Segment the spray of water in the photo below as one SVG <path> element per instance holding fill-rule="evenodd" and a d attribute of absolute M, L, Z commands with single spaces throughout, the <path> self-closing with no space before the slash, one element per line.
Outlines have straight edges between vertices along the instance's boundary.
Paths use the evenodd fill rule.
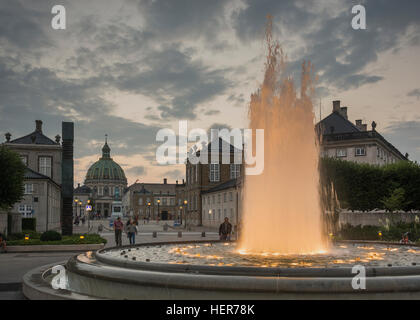
<path fill-rule="evenodd" d="M 292 78 L 285 74 L 285 55 L 277 42 L 273 41 L 271 30 L 271 19 L 269 19 L 266 34 L 266 42 L 268 50 L 264 80 L 257 92 L 251 95 L 249 114 L 249 127 L 253 129 L 264 129 L 265 162 L 263 174 L 256 176 L 246 176 L 243 200 L 244 216 L 239 248 L 240 252 L 274 252 L 282 254 L 304 254 L 325 251 L 321 213 L 318 164 L 319 158 L 319 149 L 314 127 L 314 116 L 312 100 L 314 92 L 312 66 L 310 62 L 302 64 L 300 95 L 298 95 Z"/>

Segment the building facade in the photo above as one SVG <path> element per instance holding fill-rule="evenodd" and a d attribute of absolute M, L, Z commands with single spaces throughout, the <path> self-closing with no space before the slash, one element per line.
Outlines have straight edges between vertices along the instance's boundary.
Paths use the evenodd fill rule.
<path fill-rule="evenodd" d="M 376 123 L 373 121 L 371 125 L 371 130 L 360 120 L 356 120 L 354 124 L 348 120 L 347 107 L 340 107 L 340 101 L 333 101 L 333 112 L 317 124 L 316 129 L 321 138 L 321 156 L 339 158 L 343 160 L 352 161 L 360 163 L 368 163 L 374 165 L 383 165 L 400 161 L 407 160 L 407 157 L 403 154 L 376 131 Z"/>
<path fill-rule="evenodd" d="M 122 198 L 124 190 L 127 186 L 127 180 L 124 172 L 120 165 L 113 160 L 110 155 L 111 150 L 107 143 L 107 138 L 102 149 L 102 157 L 97 161 L 88 169 L 85 180 L 85 185 L 91 189 L 92 204 L 94 213 L 98 213 L 103 217 L 108 217 L 111 215 L 114 202 L 120 202 Z"/>
<path fill-rule="evenodd" d="M 242 197 L 241 188 L 241 179 L 232 179 L 208 190 L 202 192 L 202 225 L 209 227 L 218 227 L 223 222 L 225 217 L 227 217 L 233 226 L 236 227 L 241 219 L 241 195 Z"/>
<path fill-rule="evenodd" d="M 81 186 L 82 185 L 78 184 L 78 187 L 74 189 L 73 194 L 73 217 L 79 216 L 80 217 L 84 216 L 87 214 L 86 207 L 88 205 L 93 206 L 92 191 L 92 189 L 85 185 Z"/>
<path fill-rule="evenodd" d="M 122 201 L 124 207 L 124 211 L 128 216 L 135 217 L 142 219 L 148 218 L 150 220 L 179 220 L 180 209 L 178 204 L 184 201 L 183 194 L 184 196 L 183 188 L 185 187 L 184 183 L 180 184 L 177 180 L 175 184 L 167 183 L 166 177 L 162 183 L 135 183 L 127 188 Z"/>
<path fill-rule="evenodd" d="M 205 146 L 208 159 L 207 164 L 200 163 L 196 164 L 192 164 L 188 159 L 186 163 L 186 178 L 185 197 L 187 201 L 187 208 L 186 213 L 191 223 L 197 225 L 203 225 L 203 213 L 202 193 L 211 189 L 232 179 L 236 179 L 243 176 L 243 164 L 234 164 L 235 154 L 238 153 L 242 156 L 242 151 L 236 148 L 232 145 L 219 138 L 218 142 L 218 146 L 213 146 L 213 143 L 210 143 L 206 146 Z M 224 149 L 229 153 L 229 157 L 230 163 L 223 163 L 222 158 Z M 212 160 L 212 151 L 213 147 L 218 148 L 218 160 Z M 201 151 L 198 151 L 195 155 L 200 156 Z"/>
<path fill-rule="evenodd" d="M 24 175 L 24 195 L 21 201 L 17 202 L 14 206 L 13 210 L 22 214 L 22 217 L 31 217 L 36 218 L 36 229 L 39 233 L 48 230 L 59 230 L 61 225 L 61 188 L 62 148 L 60 141 L 61 137 L 57 135 L 54 141 L 43 134 L 42 129 L 42 120 L 36 120 L 35 131 L 25 136 L 12 140 L 10 133 L 6 133 L 6 142 L 3 144 L 18 153 L 27 168 Z"/>

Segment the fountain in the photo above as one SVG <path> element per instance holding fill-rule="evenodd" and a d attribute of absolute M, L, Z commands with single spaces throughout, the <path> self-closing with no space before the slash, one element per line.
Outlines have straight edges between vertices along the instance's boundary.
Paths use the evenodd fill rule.
<path fill-rule="evenodd" d="M 243 230 L 239 242 L 202 241 L 149 243 L 129 247 L 104 249 L 75 256 L 68 261 L 59 264 L 61 272 L 55 276 L 53 266 L 45 266 L 32 270 L 23 277 L 23 293 L 30 299 L 350 299 L 420 298 L 420 247 L 395 244 L 348 242 L 329 245 L 324 237 L 319 188 L 318 149 L 313 123 L 314 117 L 311 99 L 313 91 L 311 63 L 303 64 L 300 94 L 298 98 L 291 78 L 284 76 L 285 60 L 281 50 L 271 37 L 271 25 L 269 21 L 267 36 L 268 53 L 264 80 L 259 91 L 251 96 L 250 111 L 250 128 L 265 128 L 265 172 L 259 176 L 246 176 L 245 186 Z M 364 268 L 366 279 L 366 289 L 353 288 L 354 265 Z M 59 279 L 60 289 L 53 289 L 52 284 L 57 284 Z"/>

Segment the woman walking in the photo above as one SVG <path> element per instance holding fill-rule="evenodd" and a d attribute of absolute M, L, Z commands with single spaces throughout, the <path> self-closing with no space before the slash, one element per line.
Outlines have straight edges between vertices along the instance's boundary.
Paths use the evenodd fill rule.
<path fill-rule="evenodd" d="M 130 223 L 127 227 L 127 234 L 129 239 L 130 245 L 134 245 L 135 243 L 135 236 L 138 232 L 138 231 L 137 227 L 134 221 L 130 221 Z"/>

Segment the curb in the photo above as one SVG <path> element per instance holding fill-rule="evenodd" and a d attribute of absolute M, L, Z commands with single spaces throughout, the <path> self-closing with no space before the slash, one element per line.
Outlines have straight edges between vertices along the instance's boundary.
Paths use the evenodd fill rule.
<path fill-rule="evenodd" d="M 32 245 L 10 246 L 7 247 L 7 253 L 23 253 L 46 252 L 69 252 L 88 251 L 92 251 L 102 249 L 106 245 L 102 244 L 92 244 L 70 245 Z"/>

